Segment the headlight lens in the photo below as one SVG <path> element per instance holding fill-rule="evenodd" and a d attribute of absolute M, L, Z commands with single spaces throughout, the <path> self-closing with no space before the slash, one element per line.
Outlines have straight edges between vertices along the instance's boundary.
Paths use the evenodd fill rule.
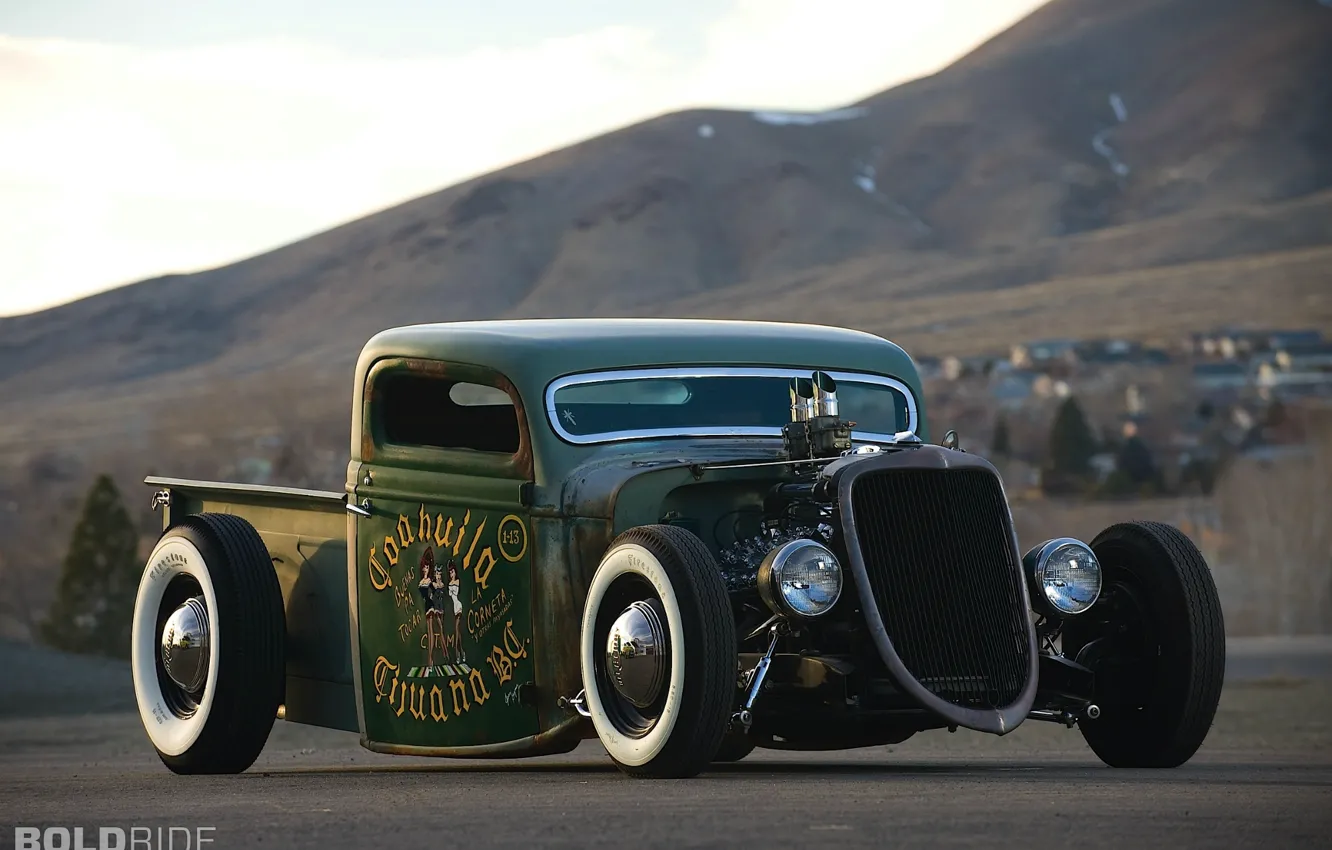
<path fill-rule="evenodd" d="M 829 611 L 839 599 L 842 588 L 842 568 L 836 557 L 828 548 L 813 540 L 799 538 L 769 552 L 760 567 L 758 575 L 759 592 L 764 601 L 775 613 L 805 617 L 816 617 Z"/>
<path fill-rule="evenodd" d="M 1096 602 L 1102 587 L 1101 567 L 1090 547 L 1080 541 L 1068 537 L 1049 541 L 1030 551 L 1024 559 L 1033 596 L 1033 602 L 1039 604 L 1042 599 L 1047 606 L 1060 614 L 1075 615 L 1085 612 Z"/>

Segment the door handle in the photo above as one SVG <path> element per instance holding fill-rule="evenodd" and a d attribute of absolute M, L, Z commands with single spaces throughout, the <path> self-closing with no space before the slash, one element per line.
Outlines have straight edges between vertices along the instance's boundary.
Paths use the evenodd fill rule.
<path fill-rule="evenodd" d="M 345 502 L 346 511 L 361 517 L 368 518 L 372 516 L 370 509 L 371 503 L 369 499 L 364 499 L 359 506 L 351 501 Z"/>

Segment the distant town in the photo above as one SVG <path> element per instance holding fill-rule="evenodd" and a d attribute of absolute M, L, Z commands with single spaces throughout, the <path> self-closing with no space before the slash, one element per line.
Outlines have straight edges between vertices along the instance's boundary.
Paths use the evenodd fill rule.
<path fill-rule="evenodd" d="M 1055 433 L 1058 428 L 1078 430 L 1080 417 L 1088 432 L 1083 459 L 1062 460 L 1085 470 L 1085 486 L 1071 488 L 1086 496 L 1208 494 L 1220 471 L 1236 456 L 1264 459 L 1306 452 L 1311 424 L 1332 409 L 1332 344 L 1316 329 L 1246 330 L 1224 328 L 1183 338 L 1172 346 L 1154 346 L 1127 339 L 1044 339 L 1015 344 L 1009 351 L 977 356 L 923 356 L 915 358 L 926 387 L 928 418 L 933 431 L 958 430 L 964 447 L 1006 463 L 1005 476 L 1017 491 L 1070 492 L 1070 488 L 1050 485 L 1062 459 L 1051 456 L 1079 438 Z"/>

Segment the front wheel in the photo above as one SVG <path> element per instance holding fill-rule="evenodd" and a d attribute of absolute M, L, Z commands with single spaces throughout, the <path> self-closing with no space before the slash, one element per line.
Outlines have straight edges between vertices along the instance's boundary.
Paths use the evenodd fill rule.
<path fill-rule="evenodd" d="M 730 717 L 735 692 L 736 631 L 727 593 L 713 556 L 697 536 L 677 527 L 658 525 L 633 528 L 614 540 L 594 575 L 584 608 L 581 638 L 581 663 L 586 705 L 601 743 L 621 770 L 634 777 L 680 778 L 698 775 L 717 755 Z"/>
<path fill-rule="evenodd" d="M 1103 571 L 1103 593 L 1091 610 L 1064 625 L 1063 652 L 1095 672 L 1095 702 L 1101 710 L 1098 719 L 1084 719 L 1079 725 L 1088 744 L 1101 760 L 1112 767 L 1177 767 L 1190 759 L 1206 738 L 1218 707 L 1225 669 L 1225 631 L 1220 602 L 1210 570 L 1196 546 L 1177 528 L 1156 522 L 1128 522 L 1109 527 L 1091 543 Z"/>

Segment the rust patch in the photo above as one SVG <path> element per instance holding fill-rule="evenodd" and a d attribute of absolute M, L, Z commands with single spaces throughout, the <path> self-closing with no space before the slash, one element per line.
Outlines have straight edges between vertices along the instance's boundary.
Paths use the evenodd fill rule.
<path fill-rule="evenodd" d="M 519 449 L 513 456 L 513 464 L 527 481 L 534 481 L 534 458 L 528 419 L 523 401 L 515 385 L 505 375 L 495 372 L 496 386 L 508 394 L 515 407 L 519 433 Z"/>
<path fill-rule="evenodd" d="M 581 628 L 582 608 L 591 574 L 599 563 L 609 531 L 609 522 L 597 520 L 534 518 L 534 551 L 531 606 L 542 728 L 550 728 L 561 723 L 567 714 L 557 703 L 559 697 L 571 697 L 582 688 L 579 641 Z"/>

